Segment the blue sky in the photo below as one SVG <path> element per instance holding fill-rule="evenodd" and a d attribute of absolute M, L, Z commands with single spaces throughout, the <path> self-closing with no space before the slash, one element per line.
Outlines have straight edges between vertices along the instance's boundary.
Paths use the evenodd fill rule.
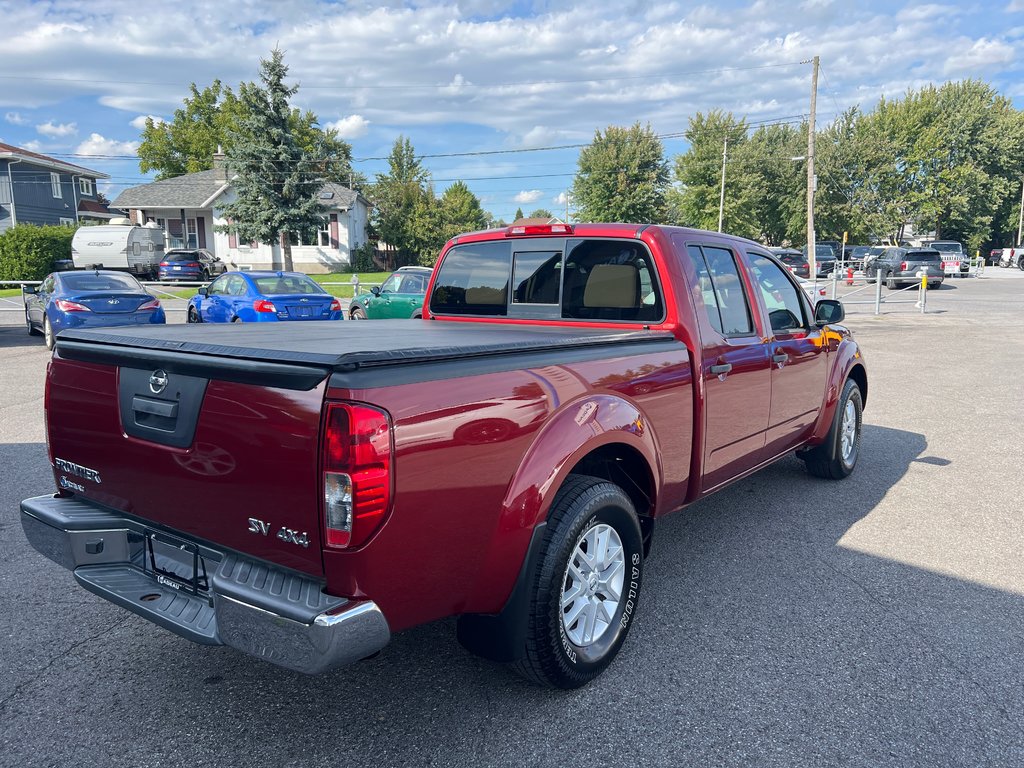
<path fill-rule="evenodd" d="M 882 96 L 898 96 L 912 87 L 970 77 L 985 79 L 1020 106 L 1024 101 L 1023 60 L 1014 51 L 1024 48 L 1024 0 L 968 3 L 717 2 L 713 4 L 633 2 L 614 3 L 530 2 L 375 3 L 235 0 L 122 3 L 105 0 L 35 2 L 0 0 L 6 36 L 0 61 L 0 140 L 66 159 L 111 174 L 107 195 L 146 180 L 133 158 L 144 116 L 169 117 L 195 81 L 201 88 L 217 78 L 230 85 L 256 78 L 259 59 L 279 44 L 300 90 L 295 104 L 315 111 L 323 124 L 335 126 L 353 146 L 358 168 L 372 177 L 398 135 L 409 136 L 418 153 L 427 155 L 531 149 L 539 151 L 426 158 L 438 194 L 455 179 L 464 179 L 494 215 L 510 220 L 516 208 L 563 210 L 579 150 L 540 150 L 545 147 L 590 142 L 596 130 L 641 121 L 663 136 L 668 157 L 686 148 L 679 136 L 693 113 L 721 107 L 753 122 L 798 118 L 807 112 L 811 67 L 802 61 L 820 55 L 819 121 L 827 121 L 849 105 L 869 109 Z"/>

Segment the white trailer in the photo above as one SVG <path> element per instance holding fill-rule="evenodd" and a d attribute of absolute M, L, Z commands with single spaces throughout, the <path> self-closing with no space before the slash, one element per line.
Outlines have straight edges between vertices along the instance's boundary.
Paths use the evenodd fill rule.
<path fill-rule="evenodd" d="M 165 242 L 163 230 L 154 226 L 140 226 L 127 223 L 81 227 L 76 231 L 72 241 L 72 260 L 74 267 L 79 269 L 98 268 L 124 270 L 134 274 L 155 277 L 158 271 L 158 266 L 164 255 Z"/>

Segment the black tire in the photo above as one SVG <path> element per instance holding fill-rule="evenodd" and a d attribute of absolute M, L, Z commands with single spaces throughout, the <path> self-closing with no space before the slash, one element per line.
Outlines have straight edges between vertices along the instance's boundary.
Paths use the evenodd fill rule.
<path fill-rule="evenodd" d="M 35 328 L 32 324 L 27 309 L 25 313 L 26 329 L 29 336 L 36 336 L 40 334 L 40 331 Z"/>
<path fill-rule="evenodd" d="M 418 310 L 412 315 L 412 319 L 422 319 L 422 310 Z"/>
<path fill-rule="evenodd" d="M 833 422 L 825 441 L 819 446 L 803 451 L 799 455 L 812 475 L 828 479 L 842 479 L 849 476 L 855 468 L 859 456 L 861 439 L 863 403 L 860 388 L 853 379 L 848 379 L 844 385 L 841 395 L 837 404 Z M 843 446 L 843 417 L 848 402 L 853 404 L 855 423 L 851 451 L 844 457 Z"/>
<path fill-rule="evenodd" d="M 187 313 L 187 317 L 186 319 L 187 323 L 197 324 L 203 322 L 201 317 L 194 306 L 189 306 Z"/>
<path fill-rule="evenodd" d="M 896 290 L 897 286 L 895 281 L 891 274 L 887 274 L 885 280 L 885 285 L 887 289 L 892 290 Z"/>
<path fill-rule="evenodd" d="M 356 307 L 351 310 L 350 315 L 350 320 L 366 320 L 367 318 L 364 310 L 360 307 Z"/>
<path fill-rule="evenodd" d="M 202 272 L 201 278 L 203 282 L 209 282 L 210 280 L 210 275 L 208 271 L 209 270 L 204 269 Z"/>
<path fill-rule="evenodd" d="M 554 501 L 535 570 L 531 575 L 524 656 L 512 666 L 520 675 L 537 684 L 564 689 L 578 688 L 597 677 L 614 659 L 626 638 L 636 612 L 643 572 L 643 543 L 639 521 L 629 497 L 617 485 L 595 477 L 572 474 L 560 489 Z M 622 546 L 623 581 L 616 607 L 600 621 L 607 625 L 590 644 L 576 645 L 568 634 L 579 628 L 579 618 L 565 628 L 563 620 L 562 595 L 570 579 L 569 567 L 578 547 L 586 547 L 585 536 L 599 526 L 609 526 L 617 534 Z M 603 593 L 600 583 L 590 585 L 592 597 L 602 605 L 612 599 L 612 592 Z"/>
<path fill-rule="evenodd" d="M 232 323 L 236 323 L 241 322 L 241 318 L 237 316 L 234 316 L 231 321 Z"/>
<path fill-rule="evenodd" d="M 47 349 L 53 351 L 55 344 L 55 339 L 50 322 L 47 316 L 44 313 L 43 328 L 44 343 Z"/>

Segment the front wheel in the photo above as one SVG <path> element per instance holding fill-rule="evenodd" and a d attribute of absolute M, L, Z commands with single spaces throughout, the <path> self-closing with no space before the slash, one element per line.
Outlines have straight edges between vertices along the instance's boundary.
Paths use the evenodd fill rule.
<path fill-rule="evenodd" d="M 197 309 L 193 306 L 190 306 L 187 313 L 187 323 L 196 324 L 201 322 L 201 318 L 198 313 Z"/>
<path fill-rule="evenodd" d="M 887 275 L 885 281 L 886 288 L 890 290 L 895 290 L 897 286 L 894 279 L 891 275 Z"/>
<path fill-rule="evenodd" d="M 560 489 L 553 504 L 538 564 L 530 585 L 525 654 L 514 666 L 517 672 L 535 683 L 568 690 L 584 685 L 605 670 L 619 652 L 635 616 L 643 569 L 643 543 L 639 522 L 631 500 L 617 485 L 592 476 L 572 475 Z"/>
<path fill-rule="evenodd" d="M 33 336 L 38 335 L 39 332 L 36 330 L 31 321 L 28 311 L 26 309 L 25 316 L 26 328 L 28 335 Z"/>
<path fill-rule="evenodd" d="M 366 320 L 367 318 L 365 312 L 362 308 L 357 307 L 351 310 L 350 316 L 352 320 Z"/>
<path fill-rule="evenodd" d="M 843 479 L 852 473 L 858 460 L 861 440 L 863 403 L 860 388 L 853 379 L 848 379 L 843 388 L 832 425 L 824 443 L 799 454 L 811 474 L 825 479 Z"/>

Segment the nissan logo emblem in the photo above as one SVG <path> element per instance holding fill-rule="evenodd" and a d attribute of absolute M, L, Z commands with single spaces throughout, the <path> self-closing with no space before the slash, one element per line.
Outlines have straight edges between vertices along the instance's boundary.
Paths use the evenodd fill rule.
<path fill-rule="evenodd" d="M 159 369 L 152 373 L 149 379 L 149 388 L 153 394 L 160 394 L 166 387 L 168 383 L 168 377 L 166 371 Z"/>

